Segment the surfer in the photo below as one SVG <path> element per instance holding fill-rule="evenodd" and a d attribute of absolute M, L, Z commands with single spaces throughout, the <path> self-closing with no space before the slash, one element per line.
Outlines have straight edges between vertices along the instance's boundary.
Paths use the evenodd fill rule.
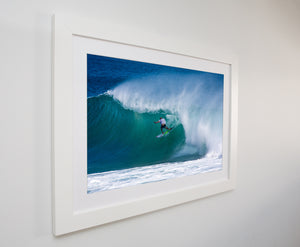
<path fill-rule="evenodd" d="M 173 128 L 168 128 L 166 125 L 166 120 L 164 118 L 160 117 L 160 120 L 159 120 L 153 123 L 157 124 L 155 123 L 160 123 L 161 125 L 161 130 L 162 134 L 164 134 L 163 130 L 164 128 L 168 130 L 171 130 Z"/>

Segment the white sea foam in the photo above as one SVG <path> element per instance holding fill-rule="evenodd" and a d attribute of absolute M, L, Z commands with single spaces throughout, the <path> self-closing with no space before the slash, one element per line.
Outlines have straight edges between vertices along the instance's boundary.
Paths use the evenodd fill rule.
<path fill-rule="evenodd" d="M 222 170 L 222 157 L 205 157 L 205 158 L 197 160 L 183 162 L 159 164 L 150 166 L 138 167 L 134 168 L 100 173 L 92 174 L 88 175 L 88 193 L 92 193 L 100 191 L 104 191 L 121 188 L 129 186 L 154 182 L 181 177 L 216 171 Z"/>

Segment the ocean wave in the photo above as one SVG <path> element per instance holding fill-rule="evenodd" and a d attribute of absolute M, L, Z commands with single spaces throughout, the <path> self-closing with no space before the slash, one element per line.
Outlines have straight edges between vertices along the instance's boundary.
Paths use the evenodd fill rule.
<path fill-rule="evenodd" d="M 162 112 L 166 113 L 167 121 L 175 125 L 180 122 L 183 126 L 187 144 L 197 146 L 199 150 L 205 145 L 209 153 L 218 155 L 222 154 L 223 98 L 223 81 L 216 81 L 205 75 L 194 74 L 185 75 L 181 74 L 170 74 L 164 73 L 126 81 L 107 93 L 120 103 L 124 108 L 132 110 L 139 113 L 157 113 Z"/>
<path fill-rule="evenodd" d="M 122 169 L 148 165 L 170 161 L 175 161 L 200 158 L 203 154 L 196 151 L 183 154 L 180 156 L 174 156 L 182 149 L 185 144 L 185 135 L 183 127 L 180 122 L 173 126 L 174 130 L 167 137 L 159 139 L 155 137 L 160 133 L 160 126 L 152 123 L 161 117 L 170 118 L 170 115 L 162 111 L 158 113 L 138 113 L 134 111 L 123 108 L 121 104 L 110 96 L 105 94 L 88 99 L 88 173 L 102 172 L 106 171 Z"/>
<path fill-rule="evenodd" d="M 124 169 L 161 163 L 194 160 L 205 157 L 222 157 L 222 139 L 223 99 L 223 86 L 222 81 L 210 80 L 206 74 L 205 79 L 198 75 L 172 74 L 160 74 L 128 80 L 109 90 L 95 97 L 88 98 L 88 174 Z M 153 124 L 161 117 L 165 118 L 168 126 L 175 128 L 168 136 L 160 139 L 156 138 L 160 131 L 160 126 Z"/>

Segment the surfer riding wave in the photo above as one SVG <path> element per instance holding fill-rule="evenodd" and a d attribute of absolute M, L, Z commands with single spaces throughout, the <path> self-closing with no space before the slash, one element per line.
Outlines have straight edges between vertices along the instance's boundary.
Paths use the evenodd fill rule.
<path fill-rule="evenodd" d="M 159 120 L 153 123 L 157 124 L 155 123 L 160 123 L 161 125 L 161 130 L 162 134 L 164 134 L 163 129 L 172 130 L 172 128 L 168 128 L 166 125 L 166 120 L 164 118 L 160 117 L 160 120 Z"/>

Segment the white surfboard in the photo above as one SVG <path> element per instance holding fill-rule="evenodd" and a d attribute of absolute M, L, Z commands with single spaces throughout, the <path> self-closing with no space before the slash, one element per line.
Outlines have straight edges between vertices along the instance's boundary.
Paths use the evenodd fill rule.
<path fill-rule="evenodd" d="M 159 135 L 155 137 L 160 138 L 162 138 L 160 137 L 167 136 L 169 134 L 172 129 L 170 130 L 168 130 L 162 134 Z"/>

